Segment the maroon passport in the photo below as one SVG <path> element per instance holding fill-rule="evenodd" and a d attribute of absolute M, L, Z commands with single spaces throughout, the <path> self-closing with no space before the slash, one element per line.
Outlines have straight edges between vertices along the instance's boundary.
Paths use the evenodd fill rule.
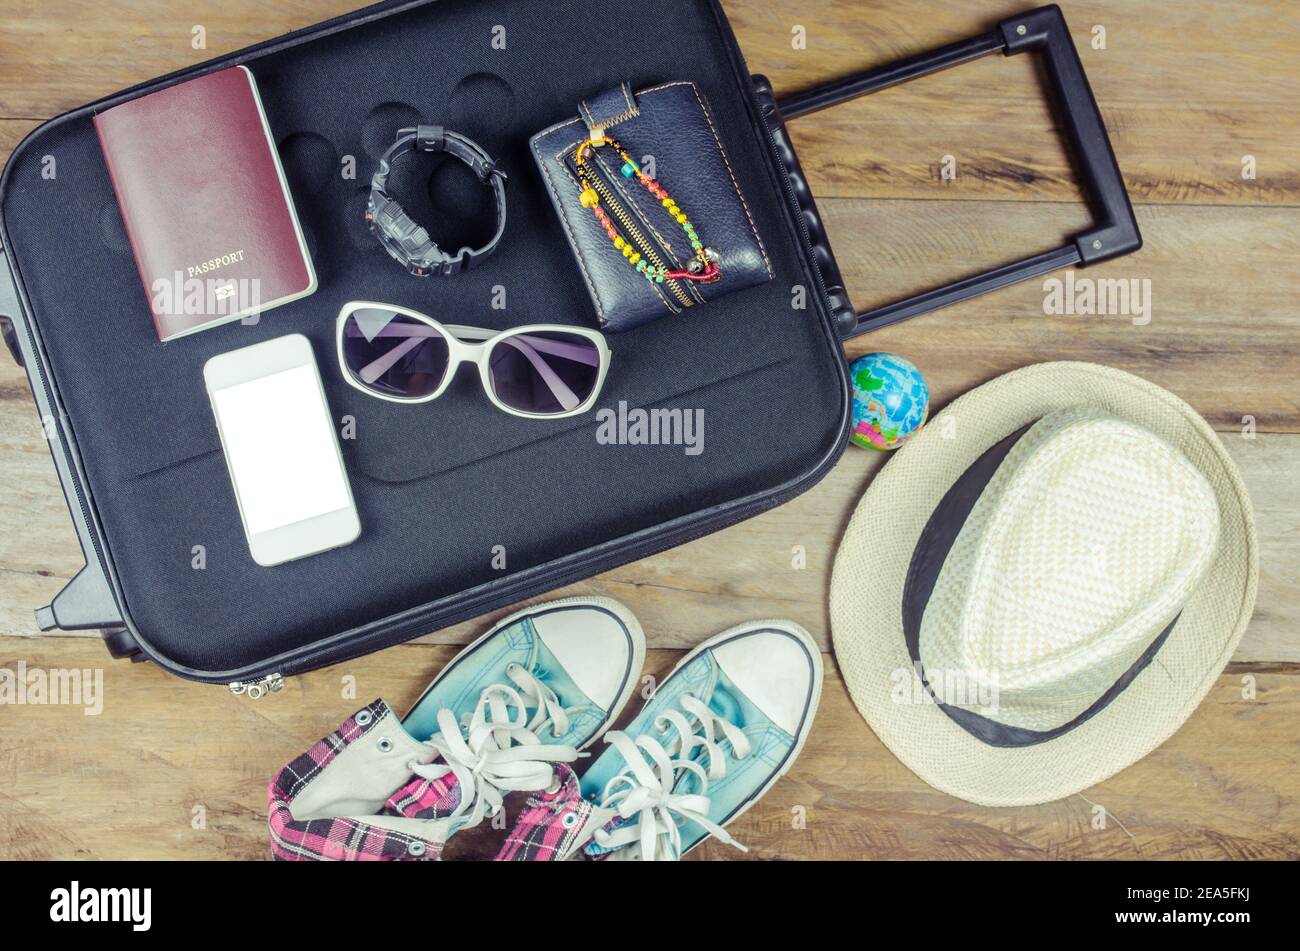
<path fill-rule="evenodd" d="M 116 106 L 93 118 L 160 340 L 164 341 L 238 319 L 247 319 L 316 290 L 315 274 L 252 73 L 242 66 L 219 71 Z"/>

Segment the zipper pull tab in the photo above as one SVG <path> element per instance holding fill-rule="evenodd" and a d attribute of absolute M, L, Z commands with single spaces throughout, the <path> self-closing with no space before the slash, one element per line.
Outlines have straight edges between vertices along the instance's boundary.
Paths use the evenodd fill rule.
<path fill-rule="evenodd" d="M 231 693 L 236 696 L 246 696 L 253 700 L 259 700 L 269 693 L 278 692 L 283 689 L 285 682 L 283 676 L 277 672 L 256 680 L 231 682 L 228 686 Z"/>
<path fill-rule="evenodd" d="M 667 272 L 666 278 L 670 280 L 684 280 L 707 284 L 716 283 L 721 277 L 721 270 L 716 261 L 710 259 L 706 261 L 698 257 L 691 260 L 687 269 Z"/>
<path fill-rule="evenodd" d="M 588 152 L 593 149 L 603 147 L 612 142 L 604 134 L 604 129 L 593 129 L 589 138 L 580 144 L 575 153 L 575 163 L 580 166 L 585 163 Z"/>

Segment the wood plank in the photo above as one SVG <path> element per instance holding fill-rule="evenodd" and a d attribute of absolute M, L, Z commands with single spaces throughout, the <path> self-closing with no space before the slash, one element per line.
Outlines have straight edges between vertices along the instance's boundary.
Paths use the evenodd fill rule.
<path fill-rule="evenodd" d="M 0 119 L 0 168 L 29 132 L 40 124 L 40 120 L 30 119 Z"/>
<path fill-rule="evenodd" d="M 1300 218 L 1291 209 L 1159 206 L 1136 210 L 1146 244 L 1137 254 L 1074 272 L 1085 281 L 1119 279 L 1149 291 L 1150 314 L 1117 317 L 1047 316 L 1044 312 L 1047 282 L 1065 280 L 1063 271 L 856 339 L 848 347 L 851 356 L 879 349 L 906 354 L 922 368 L 943 400 L 1020 365 L 1052 358 L 1104 362 L 1142 375 L 1182 396 L 1221 430 L 1239 431 L 1248 415 L 1261 430 L 1300 433 L 1300 413 L 1295 382 L 1300 376 L 1300 318 L 1294 303 L 1300 295 Z M 995 202 L 830 200 L 822 204 L 828 232 L 853 302 L 862 310 L 1055 246 L 1080 222 L 1081 209 L 1072 205 Z"/>
<path fill-rule="evenodd" d="M 1135 200 L 1143 202 L 1257 204 L 1300 201 L 1300 76 L 1290 65 L 1300 50 L 1300 7 L 1257 0 L 1210 7 L 1197 13 L 1194 30 L 1152 1 L 1072 0 L 1063 4 Z M 818 195 L 1070 200 L 1078 190 L 1031 60 L 994 57 L 796 123 L 795 139 Z M 45 118 L 144 80 L 356 8 L 349 0 L 286 0 L 270 6 L 254 0 L 98 3 L 87 0 L 21 0 L 0 36 L 0 62 L 23 62 L 26 68 L 0 75 L 0 117 Z M 768 73 L 779 92 L 792 91 L 977 33 L 1025 6 L 1015 0 L 937 11 L 933 0 L 885 0 L 867 5 L 817 0 L 795 6 L 776 0 L 728 0 L 725 5 L 752 71 Z M 940 182 L 935 169 L 948 153 L 957 159 L 961 174 L 956 182 Z M 207 50 L 191 49 L 191 32 L 196 24 L 207 29 Z M 1257 157 L 1258 178 L 1242 179 L 1242 156 Z M 1093 25 L 1107 28 L 1107 49 L 1091 48 Z M 808 29 L 806 49 L 792 49 L 793 28 Z M 1223 36 L 1232 36 L 1233 56 L 1223 56 Z"/>
<path fill-rule="evenodd" d="M 1154 0 L 1063 0 L 1062 7 L 1104 117 L 1134 201 L 1151 203 L 1294 204 L 1300 200 L 1300 117 L 1293 105 L 1300 93 L 1300 74 L 1292 67 L 1300 50 L 1300 6 L 1255 0 L 1223 5 L 1199 4 L 1176 17 Z M 794 139 L 816 195 L 1068 200 L 1077 190 L 1031 59 L 995 56 L 809 117 L 792 125 Z M 731 0 L 725 5 L 752 71 L 767 73 L 778 93 L 795 91 L 980 33 L 1028 6 L 1016 0 L 938 7 L 930 0 L 881 0 L 868 4 L 816 0 L 794 5 L 775 0 Z M 943 155 L 956 157 L 962 173 L 956 182 L 941 182 L 936 170 Z M 1242 179 L 1242 156 L 1256 156 L 1257 178 Z M 1093 26 L 1106 28 L 1106 50 L 1092 49 Z M 807 28 L 806 49 L 791 48 L 794 27 Z M 1232 36 L 1230 56 L 1221 43 Z"/>
<path fill-rule="evenodd" d="M 1295 618 L 1300 617 L 1300 556 L 1292 474 L 1300 464 L 1300 440 L 1270 431 L 1300 432 L 1293 382 L 1300 374 L 1294 301 L 1300 294 L 1300 278 L 1292 264 L 1300 250 L 1300 224 L 1286 210 L 1160 207 L 1140 210 L 1149 245 L 1141 255 L 1089 270 L 1087 276 L 1152 279 L 1152 323 L 1139 327 L 1124 319 L 1043 316 L 1043 287 L 1032 282 L 858 339 L 849 347 L 852 355 L 878 349 L 906 353 L 928 374 L 937 407 L 1001 372 L 1044 359 L 1104 361 L 1147 377 L 1189 400 L 1225 433 L 1257 505 L 1264 562 L 1258 614 L 1236 656 L 1242 660 L 1300 660 Z M 656 646 L 681 647 L 745 618 L 761 615 L 792 616 L 829 643 L 824 597 L 831 559 L 849 513 L 880 460 L 853 449 L 823 486 L 789 505 L 723 533 L 603 576 L 571 590 L 598 590 L 623 599 L 642 617 Z M 850 287 L 864 306 L 998 262 L 1007 253 L 1005 232 L 1034 235 L 1044 247 L 1070 226 L 1071 205 L 833 200 L 827 203 L 828 225 Z M 0 360 L 0 505 L 27 516 L 0 524 L 0 566 L 9 596 L 0 601 L 0 633 L 35 634 L 31 610 L 51 598 L 83 563 L 21 370 Z M 437 634 L 439 641 L 464 642 L 475 628 L 468 624 Z M 1242 437 L 1241 418 L 1253 415 L 1262 435 L 1252 441 Z M 790 569 L 794 546 L 805 546 L 807 570 Z"/>
<path fill-rule="evenodd" d="M 817 724 L 803 756 L 789 775 L 736 828 L 738 838 L 753 848 L 748 858 L 887 859 L 1188 859 L 1284 858 L 1300 855 L 1300 811 L 1291 792 L 1300 758 L 1288 719 L 1300 701 L 1300 682 L 1294 673 L 1256 675 L 1257 700 L 1242 701 L 1242 672 L 1225 674 L 1184 727 L 1162 747 L 1111 779 L 1075 796 L 1042 806 L 990 809 L 962 802 L 926 786 L 883 747 L 861 720 L 837 677 L 829 678 Z M 739 858 L 727 846 L 712 841 L 701 848 L 702 858 Z M 806 809 L 806 829 L 791 827 L 795 807 Z M 1109 813 L 1102 829 L 1094 828 L 1095 804 Z"/>
<path fill-rule="evenodd" d="M 93 0 L 11 0 L 0 37 L 0 63 L 22 63 L 24 68 L 0 70 L 0 116 L 11 118 L 49 118 L 133 85 L 364 6 L 354 0 L 278 0 L 273 4 L 254 0 L 128 0 L 108 4 Z M 194 49 L 195 28 L 202 26 L 206 48 Z"/>
<path fill-rule="evenodd" d="M 1177 17 L 1153 0 L 1065 0 L 1064 7 L 1136 203 L 1148 246 L 1142 252 L 1079 276 L 1152 280 L 1152 322 L 1043 315 L 1044 285 L 1034 282 L 855 341 L 850 354 L 880 349 L 905 353 L 927 371 L 939 405 L 1001 372 L 1042 359 L 1093 359 L 1135 371 L 1185 397 L 1220 429 L 1252 492 L 1261 539 L 1262 573 L 1257 613 L 1230 669 L 1184 728 L 1161 749 L 1086 795 L 1120 820 L 1095 831 L 1092 806 L 1080 797 L 1032 809 L 982 810 L 929 789 L 886 751 L 858 717 L 828 657 L 828 684 L 818 725 L 796 769 L 733 830 L 755 858 L 1300 858 L 1300 816 L 1294 794 L 1300 747 L 1300 670 L 1276 662 L 1300 662 L 1300 518 L 1293 485 L 1300 458 L 1296 321 L 1298 228 L 1292 206 L 1300 202 L 1299 7 L 1270 0 L 1191 5 Z M 83 563 L 22 372 L 0 359 L 0 530 L 0 667 L 103 668 L 107 692 L 105 715 L 88 718 L 76 707 L 22 707 L 0 713 L 0 854 L 8 858 L 84 857 L 265 858 L 264 801 L 269 774 L 379 693 L 403 709 L 455 649 L 491 623 L 484 618 L 343 666 L 293 679 L 284 693 L 257 705 L 167 676 L 151 665 L 109 664 L 94 636 L 11 637 L 35 633 L 31 609 L 51 598 Z M 802 120 L 791 127 L 855 300 L 863 308 L 1053 244 L 1088 220 L 1037 69 L 1027 58 L 992 58 Z M 0 156 L 6 156 L 38 121 L 127 86 L 355 8 L 357 0 L 125 0 L 9 0 L 0 44 Z M 735 622 L 761 615 L 795 617 L 829 646 L 825 599 L 833 553 L 854 504 L 884 458 L 852 449 L 821 487 L 759 519 L 567 589 L 611 594 L 634 608 L 658 648 L 683 648 Z M 1026 6 L 1018 0 L 955 7 L 928 0 L 878 0 L 871 4 L 723 0 L 751 66 L 787 92 L 967 36 Z M 450 855 L 489 855 L 487 836 L 467 836 Z M 679 654 L 653 650 L 648 668 L 662 674 Z M 1107 27 L 1108 50 L 1088 46 L 1092 25 Z M 1258 179 L 1242 179 L 1241 160 L 1248 153 L 1258 159 Z M 958 179 L 942 181 L 938 163 L 951 153 Z M 700 857 L 737 858 L 725 845 L 709 844 Z M 795 25 L 808 27 L 807 49 L 790 46 Z M 206 28 L 207 50 L 190 47 L 195 24 Z M 1242 700 L 1242 677 L 1257 681 L 1258 699 Z M 356 699 L 340 695 L 344 675 L 358 679 Z M 1241 419 L 1250 415 L 1259 437 L 1242 438 Z M 790 824 L 795 807 L 807 809 L 807 829 Z M 195 805 L 206 808 L 206 829 L 192 826 Z M 791 564 L 796 545 L 806 551 L 806 567 Z"/>
<path fill-rule="evenodd" d="M 569 593 L 600 592 L 621 599 L 636 611 L 654 647 L 690 647 L 712 633 L 754 617 L 791 617 L 817 636 L 824 650 L 831 650 L 827 597 L 835 553 L 844 530 L 865 488 L 882 463 L 878 455 L 852 448 L 821 485 L 784 506 L 718 534 L 613 571 L 569 589 Z M 1253 440 L 1226 438 L 1225 444 L 1241 470 L 1255 506 L 1260 545 L 1261 577 L 1255 615 L 1233 659 L 1244 662 L 1300 661 L 1300 633 L 1295 620 L 1300 614 L 1300 514 L 1295 507 L 1294 474 L 1300 461 L 1300 436 L 1261 436 Z M 439 639 L 468 640 L 474 626 L 436 634 Z M 804 548 L 806 568 L 792 568 L 793 548 Z"/>
<path fill-rule="evenodd" d="M 1300 410 L 1293 381 L 1300 378 L 1299 318 L 1293 304 L 1300 296 L 1300 272 L 1292 265 L 1300 254 L 1300 220 L 1291 210 L 1163 206 L 1138 208 L 1147 246 L 1136 255 L 1077 272 L 1087 280 L 1149 281 L 1150 323 L 1136 326 L 1132 317 L 1044 316 L 1044 281 L 1065 279 L 1061 272 L 860 338 L 849 345 L 851 355 L 881 349 L 908 354 L 928 375 L 942 401 L 1015 366 L 1047 359 L 1078 359 L 1109 363 L 1145 376 L 1183 396 L 1218 428 L 1237 431 L 1250 416 L 1260 431 L 1300 432 Z M 992 202 L 831 200 L 822 203 L 830 237 L 854 302 L 863 310 L 1059 243 L 1074 228 L 1083 224 L 1082 209 L 1070 204 Z M 27 395 L 22 379 L 9 367 L 0 372 L 0 400 Z"/>
<path fill-rule="evenodd" d="M 1225 674 L 1184 728 L 1155 753 L 1084 795 L 1119 819 L 1100 831 L 1092 827 L 1093 807 L 1079 796 L 1044 806 L 994 810 L 963 803 L 927 787 L 886 751 L 858 715 L 828 657 L 826 688 L 817 724 L 794 770 L 732 828 L 752 858 L 1294 858 L 1300 855 L 1300 807 L 1292 793 L 1300 759 L 1300 671 L 1256 672 L 1257 699 L 1242 700 L 1242 671 Z M 376 695 L 404 711 L 454 648 L 409 645 L 291 681 L 284 692 L 255 703 L 169 677 L 149 666 L 115 664 L 103 669 L 103 714 L 88 717 L 79 706 L 23 706 L 0 715 L 0 854 L 12 859 L 86 858 L 265 859 L 265 788 L 274 772 Z M 104 660 L 98 646 L 81 640 L 0 638 L 0 667 L 15 671 L 20 660 L 41 670 L 99 668 Z M 496 840 L 487 831 L 455 841 L 447 857 L 489 857 Z M 659 677 L 676 661 L 676 651 L 653 651 L 647 668 Z M 743 858 L 724 845 L 707 843 L 699 858 Z M 356 698 L 343 698 L 343 677 L 356 678 Z M 792 827 L 796 806 L 806 811 L 806 829 Z M 50 781 L 75 762 L 76 780 Z"/>
<path fill-rule="evenodd" d="M 859 497 L 886 457 L 852 447 L 823 483 L 790 503 L 717 534 L 606 573 L 547 596 L 597 592 L 620 599 L 639 615 L 652 647 L 684 648 L 745 619 L 764 616 L 791 617 L 812 631 L 826 651 L 831 647 L 826 597 L 835 550 Z M 83 564 L 64 501 L 30 407 L 0 400 L 0 509 L 27 512 L 23 521 L 0 521 L 0 573 L 6 596 L 0 600 L 0 634 L 36 634 L 32 609 L 47 602 Z M 1240 662 L 1300 661 L 1300 515 L 1294 503 L 1294 474 L 1300 466 L 1300 435 L 1260 434 L 1254 439 L 1225 433 L 1225 444 L 1241 469 L 1256 508 L 1262 567 L 1257 613 L 1234 658 Z M 426 638 L 429 643 L 468 643 L 486 622 L 478 620 L 443 630 Z M 956 390 L 938 394 L 944 403 L 957 394 Z M 796 562 L 796 548 L 802 549 L 803 562 Z"/>

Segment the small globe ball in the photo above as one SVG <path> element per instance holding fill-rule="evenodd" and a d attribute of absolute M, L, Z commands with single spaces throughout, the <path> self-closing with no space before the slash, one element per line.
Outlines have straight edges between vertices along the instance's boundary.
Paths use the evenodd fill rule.
<path fill-rule="evenodd" d="M 853 389 L 853 423 L 850 441 L 861 447 L 884 451 L 896 449 L 922 428 L 928 416 L 929 402 L 928 385 L 918 368 L 905 358 L 890 353 L 872 353 L 855 360 L 850 367 L 850 378 Z"/>

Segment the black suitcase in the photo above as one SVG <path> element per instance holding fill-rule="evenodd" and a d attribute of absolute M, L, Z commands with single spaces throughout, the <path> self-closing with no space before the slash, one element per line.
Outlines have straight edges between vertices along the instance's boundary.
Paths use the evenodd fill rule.
<path fill-rule="evenodd" d="M 293 674 L 368 653 L 694 539 L 784 502 L 820 481 L 845 447 L 851 404 L 841 339 L 1052 269 L 1135 251 L 1141 241 L 1102 123 L 1059 9 L 1047 6 L 1012 19 L 982 36 L 776 102 L 765 79 L 750 76 L 717 0 L 663 0 L 650 22 L 611 0 L 559 5 L 539 0 L 395 0 L 365 9 L 128 90 L 45 123 L 17 148 L 0 180 L 0 307 L 7 344 L 27 370 L 87 565 L 37 618 L 41 629 L 100 630 L 114 656 L 153 660 L 175 674 L 259 697 Z M 706 451 L 691 457 L 677 447 L 598 445 L 591 416 L 543 424 L 498 414 L 464 378 L 433 408 L 401 413 L 346 386 L 330 366 L 334 315 L 347 299 L 385 300 L 488 327 L 544 320 L 592 325 L 591 306 L 528 154 L 528 136 L 572 112 L 581 95 L 629 80 L 635 88 L 684 77 L 703 90 L 772 261 L 775 280 L 609 340 L 616 356 L 600 405 L 679 406 L 704 410 Z M 854 313 L 783 123 L 789 118 L 991 52 L 1040 51 L 1098 221 L 1070 245 L 867 314 Z M 255 74 L 321 281 L 316 294 L 266 314 L 256 327 L 223 327 L 163 345 L 156 340 L 91 120 L 97 111 L 174 83 L 240 63 Z M 203 364 L 217 353 L 296 331 L 315 347 L 334 414 L 356 418 L 358 437 L 343 446 L 364 530 L 349 547 L 268 570 L 249 559 L 202 380 Z M 416 281 L 391 262 L 363 228 L 366 181 L 396 128 L 417 115 L 470 135 L 498 158 L 510 177 L 510 227 L 492 261 L 455 279 Z M 505 286 L 514 302 L 503 312 L 486 305 L 494 286 Z M 337 174 L 345 156 L 357 157 L 355 180 Z M 49 155 L 57 157 L 57 177 L 41 174 Z"/>

